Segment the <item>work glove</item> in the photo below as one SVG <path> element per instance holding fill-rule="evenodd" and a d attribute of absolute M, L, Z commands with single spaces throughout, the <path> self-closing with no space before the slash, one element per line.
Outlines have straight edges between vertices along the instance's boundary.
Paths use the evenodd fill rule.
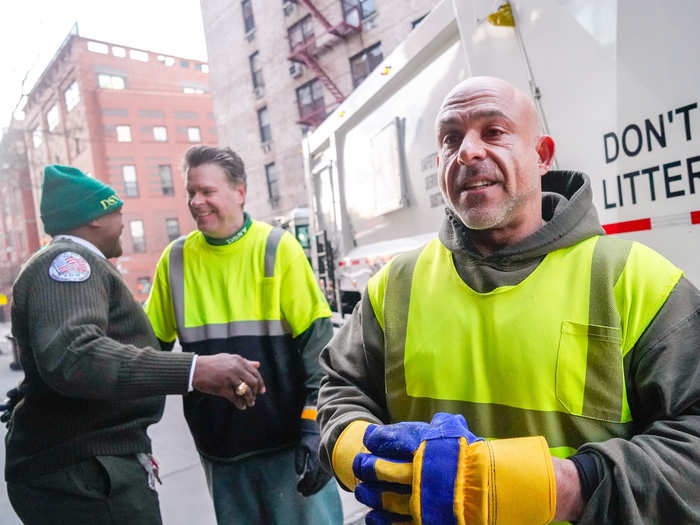
<path fill-rule="evenodd" d="M 301 419 L 301 437 L 295 451 L 295 468 L 297 475 L 297 490 L 304 496 L 309 496 L 316 493 L 323 488 L 330 479 L 331 475 L 321 464 L 318 452 L 320 444 L 320 436 L 317 424 L 315 421 L 308 419 Z"/>
<path fill-rule="evenodd" d="M 26 392 L 26 387 L 24 383 L 20 383 L 17 387 L 13 388 L 6 393 L 6 398 L 2 404 L 0 404 L 0 422 L 4 423 L 9 429 L 12 414 L 15 407 L 24 397 Z"/>
<path fill-rule="evenodd" d="M 394 523 L 411 515 L 416 524 L 501 525 L 514 523 L 539 525 L 551 521 L 555 513 L 556 489 L 551 458 L 546 440 L 542 436 L 486 441 L 470 432 L 462 415 L 437 413 L 429 426 L 424 423 L 400 423 L 393 425 L 367 427 L 363 441 L 370 454 L 359 453 L 353 461 L 354 475 L 363 482 L 354 491 L 359 500 L 374 507 L 368 523 L 379 524 Z M 401 467 L 404 463 L 412 463 L 411 496 L 400 498 L 400 491 L 389 492 L 391 483 L 403 486 L 408 477 Z M 388 462 L 394 462 L 390 469 Z"/>

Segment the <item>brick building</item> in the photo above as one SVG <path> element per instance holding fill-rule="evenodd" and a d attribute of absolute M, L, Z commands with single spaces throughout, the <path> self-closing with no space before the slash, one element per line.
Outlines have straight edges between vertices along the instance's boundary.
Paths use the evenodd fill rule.
<path fill-rule="evenodd" d="M 88 39 L 70 33 L 27 97 L 24 125 L 28 164 L 37 219 L 43 168 L 48 163 L 72 165 L 112 186 L 125 203 L 123 210 L 125 228 L 121 238 L 125 254 L 115 262 L 138 300 L 146 300 L 158 256 L 169 241 L 195 228 L 187 208 L 181 165 L 183 154 L 193 143 L 217 143 L 206 63 Z M 49 241 L 39 222 L 40 244 Z"/>
<path fill-rule="evenodd" d="M 0 322 L 9 320 L 9 304 L 3 304 L 7 298 L 11 298 L 11 287 L 22 263 L 35 251 L 39 248 L 39 239 L 32 192 L 32 187 L 25 146 L 24 131 L 21 123 L 13 120 L 0 141 L 0 292 L 4 297 L 0 302 Z"/>
<path fill-rule="evenodd" d="M 306 206 L 308 201 L 304 180 L 301 141 L 304 133 L 318 125 L 405 37 L 436 4 L 438 0 L 208 0 L 201 2 L 205 33 L 211 70 L 210 79 L 220 145 L 230 145 L 243 156 L 248 172 L 248 193 L 246 206 L 256 218 L 271 221 L 288 219 L 294 208 Z"/>

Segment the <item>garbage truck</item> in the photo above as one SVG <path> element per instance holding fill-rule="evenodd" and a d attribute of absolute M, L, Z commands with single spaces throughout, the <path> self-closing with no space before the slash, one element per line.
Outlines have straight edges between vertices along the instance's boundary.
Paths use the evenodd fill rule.
<path fill-rule="evenodd" d="M 304 165 L 310 205 L 311 261 L 339 322 L 354 307 L 370 276 L 395 255 L 423 245 L 436 235 L 445 211 L 437 179 L 435 121 L 442 99 L 455 84 L 471 76 L 486 75 L 505 78 L 533 98 L 543 131 L 556 141 L 555 167 L 586 172 L 592 181 L 594 203 L 606 233 L 640 241 L 659 251 L 682 269 L 694 284 L 700 285 L 700 67 L 698 59 L 700 3 L 695 0 L 512 0 L 508 3 L 485 0 L 443 0 L 325 121 L 303 139 Z"/>

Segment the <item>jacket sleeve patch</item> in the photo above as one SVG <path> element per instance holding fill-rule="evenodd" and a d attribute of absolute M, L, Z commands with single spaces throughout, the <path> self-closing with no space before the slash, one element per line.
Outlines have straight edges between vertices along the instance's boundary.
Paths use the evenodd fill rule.
<path fill-rule="evenodd" d="M 74 252 L 66 251 L 56 256 L 53 260 L 49 268 L 49 275 L 54 281 L 71 282 L 81 282 L 87 280 L 91 273 L 91 269 L 89 263 L 80 255 Z"/>

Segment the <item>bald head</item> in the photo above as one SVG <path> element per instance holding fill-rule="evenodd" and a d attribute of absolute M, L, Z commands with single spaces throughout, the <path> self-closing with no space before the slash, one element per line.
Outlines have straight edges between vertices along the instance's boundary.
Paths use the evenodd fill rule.
<path fill-rule="evenodd" d="M 493 104 L 501 107 L 493 111 L 502 111 L 518 121 L 522 126 L 523 131 L 527 131 L 535 135 L 542 134 L 537 113 L 533 102 L 530 97 L 511 84 L 500 78 L 485 76 L 469 77 L 452 88 L 443 101 L 436 120 L 436 128 L 439 134 L 441 120 L 450 117 L 451 110 L 470 105 L 470 103 L 478 99 L 490 100 Z"/>
<path fill-rule="evenodd" d="M 445 202 L 471 231 L 476 245 L 485 253 L 519 241 L 542 226 L 540 177 L 548 171 L 554 152 L 554 144 L 551 138 L 542 135 L 534 104 L 528 96 L 504 80 L 492 77 L 472 77 L 456 85 L 444 99 L 436 120 L 436 127 L 439 150 L 438 178 Z"/>

